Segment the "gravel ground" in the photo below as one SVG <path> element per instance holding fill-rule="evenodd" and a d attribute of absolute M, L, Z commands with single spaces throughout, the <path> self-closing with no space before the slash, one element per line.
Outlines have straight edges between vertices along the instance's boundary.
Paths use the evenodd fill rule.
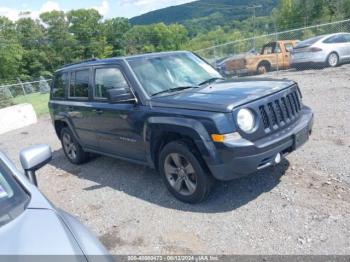
<path fill-rule="evenodd" d="M 48 117 L 41 119 L 38 124 L 0 136 L 0 148 L 18 164 L 18 151 L 25 146 L 37 143 L 46 143 L 52 146 L 54 153 L 54 160 L 39 172 L 38 177 L 40 188 L 53 203 L 76 216 L 95 233 L 113 254 L 309 254 L 350 254 L 350 156 L 350 105 L 350 64 L 334 69 L 329 69 L 279 73 L 278 77 L 285 77 L 298 81 L 304 95 L 304 103 L 312 107 L 316 115 L 313 135 L 305 146 L 291 155 L 279 167 L 270 168 L 251 176 L 227 183 L 218 183 L 213 193 L 207 201 L 198 205 L 184 204 L 174 199 L 167 191 L 157 173 L 144 167 L 105 157 L 100 157 L 82 166 L 75 166 L 66 161 Z"/>

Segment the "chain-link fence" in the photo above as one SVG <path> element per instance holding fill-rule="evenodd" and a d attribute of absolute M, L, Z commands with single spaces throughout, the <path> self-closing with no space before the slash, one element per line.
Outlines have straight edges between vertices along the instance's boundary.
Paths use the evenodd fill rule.
<path fill-rule="evenodd" d="M 196 51 L 196 53 L 211 63 L 226 76 L 236 76 L 262 74 L 271 71 L 277 71 L 293 68 L 299 69 L 301 68 L 305 69 L 314 68 L 320 66 L 335 66 L 346 61 L 346 56 L 350 61 L 350 34 L 340 34 L 332 36 L 325 36 L 325 35 L 350 32 L 350 19 L 331 23 L 323 24 L 286 31 L 263 35 L 231 42 Z M 308 39 L 312 39 L 307 42 L 300 42 Z"/>
<path fill-rule="evenodd" d="M 29 81 L 22 81 L 18 79 L 12 81 L 8 81 L 5 83 L 0 84 L 0 108 L 10 106 L 22 102 L 31 102 L 31 96 L 36 95 L 41 95 L 39 94 L 47 95 L 50 90 L 50 85 L 51 79 L 46 79 L 43 77 L 36 79 L 32 79 Z"/>

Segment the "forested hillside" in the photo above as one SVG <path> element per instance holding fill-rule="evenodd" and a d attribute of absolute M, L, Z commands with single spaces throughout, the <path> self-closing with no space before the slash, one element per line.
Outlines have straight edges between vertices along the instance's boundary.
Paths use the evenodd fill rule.
<path fill-rule="evenodd" d="M 172 23 L 164 17 L 164 22 L 148 25 L 134 25 L 126 18 L 104 19 L 95 9 L 87 9 L 73 10 L 68 12 L 56 11 L 41 14 L 39 20 L 33 20 L 25 16 L 14 22 L 5 17 L 0 17 L 0 83 L 10 82 L 18 77 L 23 80 L 31 79 L 41 76 L 49 76 L 61 65 L 72 62 L 93 57 L 101 58 L 146 52 L 186 49 L 191 50 L 196 50 L 227 42 L 252 36 L 255 27 L 256 35 L 293 28 L 350 18 L 350 0 L 279 0 L 278 6 L 271 11 L 275 1 L 212 0 L 203 0 L 195 4 L 206 2 L 205 11 L 199 8 L 191 11 L 191 20 L 183 20 L 182 24 L 178 23 Z M 254 3 L 268 4 L 266 8 L 257 8 L 257 19 L 252 19 L 252 10 L 248 7 Z M 239 12 L 226 6 L 229 3 L 235 3 Z M 211 6 L 211 1 L 223 5 L 220 10 L 218 4 Z M 238 8 L 244 2 L 247 6 Z M 192 9 L 184 8 L 181 12 Z M 263 13 L 270 10 L 268 15 Z M 232 18 L 228 18 L 231 13 Z"/>
<path fill-rule="evenodd" d="M 253 11 L 252 6 L 262 6 L 256 9 L 258 17 L 259 16 L 269 15 L 273 8 L 276 7 L 278 0 L 201 0 L 181 5 L 168 7 L 147 13 L 130 19 L 131 24 L 140 25 L 144 25 L 162 22 L 167 24 L 176 23 L 186 23 L 186 21 L 215 15 L 220 17 L 221 21 L 218 20 L 212 21 L 211 25 L 221 25 L 228 21 L 233 19 L 238 20 L 244 19 L 252 15 Z"/>

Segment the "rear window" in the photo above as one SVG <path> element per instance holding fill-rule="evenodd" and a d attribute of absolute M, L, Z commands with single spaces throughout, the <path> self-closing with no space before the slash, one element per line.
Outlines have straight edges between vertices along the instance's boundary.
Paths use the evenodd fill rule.
<path fill-rule="evenodd" d="M 29 203 L 30 197 L 18 183 L 14 178 L 10 172 L 6 167 L 5 164 L 0 161 L 0 227 L 16 218 L 22 213 L 23 213 Z"/>
<path fill-rule="evenodd" d="M 68 84 L 68 74 L 66 73 L 58 73 L 55 77 L 52 87 L 51 94 L 52 98 L 56 98 L 61 99 L 65 97 L 65 90 Z"/>
<path fill-rule="evenodd" d="M 69 96 L 72 98 L 88 98 L 89 80 L 89 70 L 79 70 L 81 71 L 72 72 L 71 75 L 70 83 Z"/>
<path fill-rule="evenodd" d="M 295 48 L 298 49 L 296 48 L 301 48 L 310 46 L 314 44 L 318 41 L 324 37 L 325 36 L 316 36 L 318 37 L 314 37 L 303 41 L 297 44 Z"/>

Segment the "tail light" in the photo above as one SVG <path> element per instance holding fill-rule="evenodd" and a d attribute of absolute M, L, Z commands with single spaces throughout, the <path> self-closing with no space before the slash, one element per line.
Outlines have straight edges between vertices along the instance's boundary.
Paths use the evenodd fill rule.
<path fill-rule="evenodd" d="M 310 52 L 317 52 L 324 51 L 320 48 L 316 47 L 312 47 L 311 49 L 310 47 Z"/>

